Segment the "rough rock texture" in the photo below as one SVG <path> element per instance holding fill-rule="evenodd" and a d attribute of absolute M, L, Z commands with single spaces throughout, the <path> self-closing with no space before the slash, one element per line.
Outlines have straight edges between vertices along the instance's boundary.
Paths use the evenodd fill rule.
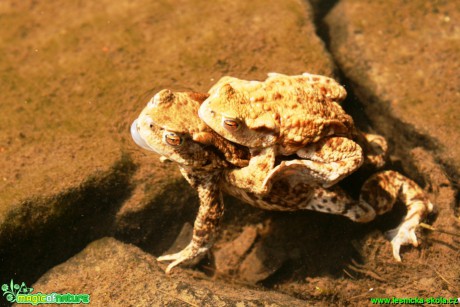
<path fill-rule="evenodd" d="M 0 5 L 0 89 L 2 93 L 0 132 L 0 268 L 1 274 L 29 280 L 35 279 L 48 267 L 69 257 L 95 238 L 107 233 L 113 223 L 113 216 L 130 190 L 129 178 L 134 169 L 132 159 L 123 153 L 118 131 L 113 118 L 119 116 L 116 106 L 123 103 L 123 94 L 128 96 L 130 91 L 122 92 L 122 76 L 109 73 L 116 65 L 102 49 L 106 41 L 117 40 L 117 36 L 103 28 L 108 21 L 99 17 L 102 11 L 98 5 L 70 3 L 64 7 L 50 3 L 3 1 Z M 57 242 L 68 242 L 54 253 L 48 253 Z M 94 36 L 94 30 L 100 28 L 100 36 Z M 24 250 L 34 251 L 27 254 Z"/>
<path fill-rule="evenodd" d="M 33 286 L 34 292 L 51 293 L 90 293 L 91 305 L 98 306 L 263 306 L 304 306 L 305 302 L 276 292 L 251 289 L 218 281 L 206 280 L 202 274 L 191 275 L 184 272 L 177 272 L 170 276 L 166 275 L 156 262 L 155 258 L 132 245 L 124 244 L 112 238 L 104 238 L 92 243 L 81 252 L 64 263 L 54 268 L 41 277 Z"/>
<path fill-rule="evenodd" d="M 143 0 L 54 2 L 0 0 L 0 178 L 0 282 L 14 281 L 32 284 L 46 271 L 82 250 L 88 243 L 108 235 L 138 246 L 153 256 L 182 248 L 187 242 L 198 205 L 196 195 L 182 178 L 175 165 L 159 163 L 157 154 L 146 152 L 134 145 L 129 134 L 129 126 L 153 94 L 162 89 L 206 91 L 220 77 L 227 74 L 250 79 L 263 79 L 269 70 L 295 75 L 304 71 L 333 76 L 334 62 L 315 33 L 314 20 L 319 23 L 333 2 L 312 0 L 316 10 L 313 18 L 309 4 L 301 1 L 225 1 Z M 158 296 L 173 305 L 201 305 L 206 302 L 235 304 L 245 298 L 255 305 L 267 303 L 296 305 L 295 297 L 311 304 L 338 305 L 367 304 L 369 297 L 459 296 L 458 237 L 441 232 L 419 231 L 421 247 L 402 249 L 403 264 L 394 263 L 389 242 L 383 238 L 382 232 L 396 225 L 404 210 L 399 209 L 367 225 L 354 224 L 344 218 L 311 212 L 278 213 L 259 210 L 225 197 L 226 211 L 216 247 L 193 270 L 177 268 L 171 277 L 163 276 L 153 257 L 131 246 L 108 239 L 97 241 L 76 257 L 42 277 L 35 287 L 44 291 L 86 291 L 120 305 L 132 299 L 130 291 L 137 293 L 151 306 Z M 390 138 L 394 164 L 423 184 L 440 210 L 434 226 L 442 230 L 459 233 L 455 184 L 451 177 L 458 173 L 458 146 L 455 142 L 458 132 L 458 88 L 458 6 L 455 1 L 357 2 L 342 0 L 328 18 L 333 52 L 370 118 L 368 124 Z M 291 296 L 249 290 L 255 283 Z M 348 185 L 358 189 L 364 177 L 350 176 Z M 211 278 L 234 285 L 230 290 L 209 282 Z M 258 230 L 248 236 L 244 229 Z M 391 22 L 382 21 L 388 15 Z"/>
<path fill-rule="evenodd" d="M 245 227 L 240 235 L 236 239 L 222 244 L 217 244 L 214 254 L 215 267 L 217 276 L 222 275 L 225 277 L 236 277 L 244 281 L 255 284 L 266 279 L 272 275 L 280 268 L 287 258 L 284 254 L 285 248 L 272 248 L 267 244 L 263 240 L 264 235 L 269 233 L 269 227 L 261 225 L 257 225 L 256 227 L 252 226 Z"/>
<path fill-rule="evenodd" d="M 145 250 L 157 255 L 162 253 L 172 245 L 185 222 L 193 223 L 198 207 L 198 198 L 193 190 L 178 172 L 177 166 L 172 163 L 161 165 L 157 155 L 152 153 L 134 155 L 139 166 L 131 179 L 133 189 L 129 197 L 122 205 L 115 217 L 114 235 L 120 240 L 138 245 Z"/>
<path fill-rule="evenodd" d="M 460 1 L 373 1 L 341 0 L 325 19 L 329 28 L 331 51 L 339 66 L 348 79 L 363 105 L 366 113 L 380 132 L 384 132 L 396 148 L 407 142 L 408 146 L 416 145 L 435 152 L 438 159 L 451 166 L 446 169 L 453 176 L 458 176 L 460 165 L 460 148 L 457 141 L 460 137 L 460 73 Z"/>

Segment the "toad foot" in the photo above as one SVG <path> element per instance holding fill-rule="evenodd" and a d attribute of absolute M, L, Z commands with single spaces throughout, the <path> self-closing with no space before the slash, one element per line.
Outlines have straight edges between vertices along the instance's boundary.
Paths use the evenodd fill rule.
<path fill-rule="evenodd" d="M 433 210 L 433 206 L 430 201 L 426 207 L 421 201 L 419 203 L 410 207 L 406 216 L 410 218 L 404 220 L 397 228 L 390 230 L 386 232 L 386 236 L 390 239 L 393 251 L 393 256 L 398 262 L 402 262 L 400 255 L 400 247 L 403 245 L 413 245 L 415 248 L 419 245 L 415 231 L 420 222 L 421 217 L 425 216 L 425 215 Z"/>
<path fill-rule="evenodd" d="M 158 262 L 169 261 L 174 261 L 168 265 L 165 271 L 168 275 L 172 269 L 183 262 L 194 259 L 206 253 L 209 248 L 205 247 L 199 248 L 192 242 L 185 248 L 181 251 L 177 253 L 165 255 L 158 257 L 157 260 Z"/>

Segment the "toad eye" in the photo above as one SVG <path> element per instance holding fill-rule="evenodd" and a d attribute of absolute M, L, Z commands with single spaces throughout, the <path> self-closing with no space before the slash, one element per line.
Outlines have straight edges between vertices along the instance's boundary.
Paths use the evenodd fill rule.
<path fill-rule="evenodd" d="M 225 129 L 231 132 L 233 132 L 237 131 L 240 127 L 241 126 L 240 122 L 236 119 L 230 118 L 226 118 L 224 117 L 222 121 L 222 124 Z"/>
<path fill-rule="evenodd" d="M 164 142 L 168 144 L 168 145 L 175 146 L 175 147 L 180 146 L 183 144 L 183 140 L 180 136 L 173 132 L 170 132 L 166 131 L 163 135 Z"/>

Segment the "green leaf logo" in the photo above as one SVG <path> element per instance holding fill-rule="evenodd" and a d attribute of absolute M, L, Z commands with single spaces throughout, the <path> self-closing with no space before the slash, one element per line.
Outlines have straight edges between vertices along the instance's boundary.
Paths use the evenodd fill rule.
<path fill-rule="evenodd" d="M 3 292 L 3 296 L 5 296 L 6 300 L 12 303 L 16 302 L 16 298 L 18 294 L 28 294 L 32 292 L 34 288 L 30 287 L 29 289 L 23 281 L 21 285 L 15 284 L 13 280 L 11 280 L 9 286 L 8 284 L 4 284 L 0 287 Z"/>

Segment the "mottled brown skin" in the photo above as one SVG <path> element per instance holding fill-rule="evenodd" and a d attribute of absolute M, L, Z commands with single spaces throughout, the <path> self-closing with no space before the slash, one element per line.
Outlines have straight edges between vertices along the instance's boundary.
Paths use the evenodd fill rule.
<path fill-rule="evenodd" d="M 346 96 L 346 90 L 333 79 L 322 76 L 308 74 L 293 76 L 271 73 L 264 82 L 242 80 L 231 77 L 224 77 L 209 91 L 210 95 L 200 107 L 199 112 L 201 119 L 220 135 L 231 141 L 251 148 L 252 157 L 249 166 L 234 173 L 240 178 L 250 178 L 252 183 L 249 187 L 243 184 L 238 187 L 260 194 L 268 193 L 270 187 L 264 179 L 270 177 L 275 165 L 275 156 L 296 154 L 300 159 L 295 167 L 301 168 L 306 172 L 311 171 L 311 178 L 315 178 L 324 187 L 330 187 L 360 167 L 365 160 L 362 149 L 354 140 L 358 133 L 350 116 L 338 105 Z M 315 168 L 316 164 L 305 153 L 313 150 L 308 148 L 326 138 L 339 138 L 340 142 L 346 143 L 327 154 L 328 159 L 315 161 L 331 165 L 320 170 Z M 257 178 L 255 170 L 261 170 L 262 166 L 268 165 L 265 173 Z M 324 172 L 325 168 L 335 171 Z M 340 161 L 340 167 L 334 166 Z M 237 182 L 244 183 L 243 179 Z"/>
<path fill-rule="evenodd" d="M 339 104 L 346 96 L 346 90 L 332 79 L 323 76 L 306 74 L 306 75 L 293 76 L 271 73 L 264 82 L 243 80 L 227 76 L 218 81 L 209 91 L 210 96 L 202 105 L 199 111 L 199 115 L 204 122 L 219 134 L 231 141 L 252 148 L 264 148 L 277 145 L 279 154 L 288 155 L 295 154 L 296 151 L 329 135 L 349 136 L 353 134 L 354 126 L 353 119 L 343 110 Z M 222 122 L 224 118 L 232 119 L 239 124 L 238 129 L 230 131 Z"/>
<path fill-rule="evenodd" d="M 403 223 L 391 234 L 394 256 L 399 261 L 399 246 L 405 244 L 417 244 L 414 231 L 420 219 L 433 208 L 420 188 L 410 180 L 395 172 L 390 171 L 377 174 L 369 179 L 363 186 L 360 201 L 355 201 L 337 186 L 326 189 L 314 182 L 308 182 L 304 174 L 288 167 L 272 175 L 273 186 L 268 194 L 263 196 L 236 187 L 229 179 L 236 166 L 225 159 L 230 155 L 234 161 L 247 162 L 247 152 L 224 140 L 221 148 L 235 150 L 225 155 L 217 148 L 194 141 L 192 133 L 201 133 L 203 128 L 196 112 L 202 100 L 200 94 L 186 93 L 167 93 L 165 101 L 162 93 L 154 98 L 133 124 L 132 131 L 133 137 L 140 146 L 157 152 L 163 157 L 178 163 L 181 172 L 189 183 L 198 191 L 200 206 L 194 225 L 193 238 L 189 245 L 179 253 L 159 257 L 158 261 L 172 261 L 167 268 L 167 272 L 180 263 L 197 257 L 207 251 L 213 244 L 224 209 L 222 198 L 222 192 L 232 195 L 256 207 L 269 210 L 293 211 L 306 209 L 345 216 L 356 222 L 369 222 L 378 214 L 384 213 L 391 209 L 396 199 L 400 199 L 407 205 L 409 213 Z M 164 137 L 172 133 L 181 138 L 181 142 L 172 142 Z M 139 136 L 146 142 L 139 144 Z M 172 116 L 165 116 L 165 109 Z M 325 142 L 330 146 L 339 144 Z M 392 197 L 381 197 L 388 194 Z"/>
<path fill-rule="evenodd" d="M 376 170 L 382 168 L 385 164 L 387 159 L 388 151 L 388 146 L 387 142 L 384 137 L 375 134 L 365 133 L 357 129 L 353 139 L 362 148 L 364 156 L 364 160 L 363 165 L 369 168 Z"/>

